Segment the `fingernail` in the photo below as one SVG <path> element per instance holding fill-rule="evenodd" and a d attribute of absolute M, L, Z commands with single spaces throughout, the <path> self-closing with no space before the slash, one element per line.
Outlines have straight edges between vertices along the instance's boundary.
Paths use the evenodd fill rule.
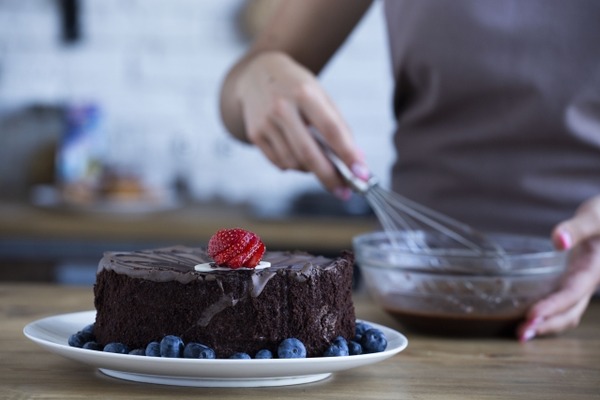
<path fill-rule="evenodd" d="M 520 341 L 525 342 L 530 340 L 534 338 L 536 334 L 536 329 L 539 324 L 543 322 L 544 318 L 542 316 L 538 316 L 531 320 L 527 323 L 527 327 L 523 333 L 520 338 Z"/>
<path fill-rule="evenodd" d="M 521 337 L 521 341 L 524 342 L 531 340 L 535 337 L 536 332 L 534 331 L 536 330 L 531 328 L 526 330 L 525 331 Z"/>
<path fill-rule="evenodd" d="M 339 199 L 344 201 L 349 200 L 352 194 L 352 192 L 349 188 L 345 187 L 339 187 L 334 189 L 333 194 Z"/>
<path fill-rule="evenodd" d="M 559 240 L 559 245 L 561 249 L 566 250 L 570 249 L 572 246 L 572 239 L 570 234 L 566 231 L 561 231 L 558 236 Z"/>
<path fill-rule="evenodd" d="M 368 168 L 364 164 L 360 163 L 356 163 L 352 164 L 351 169 L 354 175 L 361 179 L 367 181 L 370 177 L 370 173 Z"/>

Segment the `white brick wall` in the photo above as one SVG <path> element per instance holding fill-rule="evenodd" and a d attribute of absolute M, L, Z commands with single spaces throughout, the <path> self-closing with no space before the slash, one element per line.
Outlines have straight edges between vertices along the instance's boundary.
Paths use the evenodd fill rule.
<path fill-rule="evenodd" d="M 237 142 L 226 135 L 219 119 L 217 100 L 219 86 L 225 72 L 247 45 L 239 39 L 234 24 L 234 16 L 242 0 L 82 0 L 83 41 L 69 47 L 61 43 L 58 2 L 51 0 L 0 0 L 0 113 L 33 103 L 57 104 L 87 100 L 97 102 L 105 112 L 105 124 L 110 146 L 109 158 L 118 163 L 129 163 L 140 169 L 155 184 L 168 184 L 178 172 L 187 179 L 194 196 L 201 200 L 217 196 L 276 207 L 281 207 L 292 194 L 318 184 L 312 176 L 291 172 L 281 172 L 269 164 L 257 150 Z M 380 4 L 375 7 L 323 74 L 323 83 L 346 117 L 374 172 L 385 179 L 393 156 L 391 149 L 390 77 L 385 36 Z"/>

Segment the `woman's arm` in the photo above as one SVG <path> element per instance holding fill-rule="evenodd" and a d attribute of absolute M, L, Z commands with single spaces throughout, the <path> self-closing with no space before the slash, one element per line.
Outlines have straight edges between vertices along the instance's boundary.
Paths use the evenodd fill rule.
<path fill-rule="evenodd" d="M 327 188 L 343 196 L 346 192 L 340 192 L 345 187 L 309 133 L 308 126 L 316 127 L 339 156 L 360 174 L 366 174 L 361 154 L 354 146 L 351 133 L 342 116 L 320 85 L 315 77 L 347 37 L 370 6 L 372 0 L 293 0 L 282 2 L 247 53 L 229 70 L 222 87 L 220 103 L 222 118 L 229 131 L 237 138 L 257 145 L 273 163 L 283 169 L 295 169 L 314 172 Z"/>

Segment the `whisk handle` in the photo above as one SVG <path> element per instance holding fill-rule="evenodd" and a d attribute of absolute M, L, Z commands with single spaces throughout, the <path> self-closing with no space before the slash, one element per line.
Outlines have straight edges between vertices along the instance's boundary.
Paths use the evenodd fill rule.
<path fill-rule="evenodd" d="M 312 135 L 321 147 L 324 153 L 331 162 L 335 168 L 349 186 L 357 193 L 364 194 L 377 184 L 377 180 L 374 176 L 370 176 L 368 180 L 364 180 L 356 176 L 351 170 L 335 153 L 321 135 L 316 129 L 310 128 Z"/>

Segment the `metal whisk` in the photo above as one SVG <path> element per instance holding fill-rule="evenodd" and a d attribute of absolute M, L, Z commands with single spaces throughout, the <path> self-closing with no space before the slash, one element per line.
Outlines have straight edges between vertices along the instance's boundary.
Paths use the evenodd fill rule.
<path fill-rule="evenodd" d="M 503 249 L 484 234 L 465 224 L 424 206 L 394 192 L 385 189 L 380 186 L 377 180 L 373 175 L 366 181 L 357 177 L 333 151 L 318 132 L 313 131 L 313 135 L 323 148 L 324 153 L 351 188 L 356 192 L 364 196 L 375 213 L 384 230 L 388 235 L 391 245 L 398 246 L 397 239 L 397 232 L 405 232 L 407 240 L 402 243 L 411 250 L 431 250 L 422 235 L 423 227 L 435 231 L 476 254 L 490 253 L 500 255 L 504 254 Z"/>

